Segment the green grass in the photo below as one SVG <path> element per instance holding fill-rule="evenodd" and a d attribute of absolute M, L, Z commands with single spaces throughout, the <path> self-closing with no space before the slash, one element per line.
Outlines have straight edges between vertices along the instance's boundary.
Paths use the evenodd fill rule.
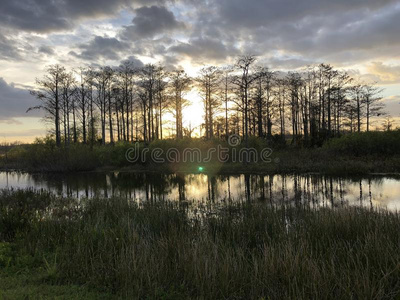
<path fill-rule="evenodd" d="M 393 212 L 356 208 L 313 210 L 296 202 L 292 207 L 269 206 L 265 203 L 227 203 L 220 206 L 216 205 L 193 206 L 189 203 L 170 202 L 136 203 L 121 198 L 80 200 L 61 198 L 29 190 L 25 191 L 2 191 L 0 195 L 0 237 L 3 247 L 0 264 L 11 279 L 2 276 L 1 285 L 6 293 L 20 293 L 18 288 L 27 285 L 26 293 L 45 292 L 45 296 L 63 295 L 89 298 L 96 293 L 110 294 L 124 298 L 165 299 L 186 299 L 190 298 L 213 299 L 395 299 L 400 297 L 400 253 L 398 249 L 400 242 L 400 215 Z M 29 275 L 35 270 L 44 270 L 36 275 Z"/>
<path fill-rule="evenodd" d="M 91 299 L 95 300 L 100 299 L 112 299 L 114 296 L 110 294 L 89 290 L 86 286 L 70 285 L 64 285 L 54 284 L 46 282 L 46 272 L 42 270 L 33 270 L 23 273 L 24 274 L 7 272 L 2 270 L 0 273 L 0 299 L 60 299 Z"/>

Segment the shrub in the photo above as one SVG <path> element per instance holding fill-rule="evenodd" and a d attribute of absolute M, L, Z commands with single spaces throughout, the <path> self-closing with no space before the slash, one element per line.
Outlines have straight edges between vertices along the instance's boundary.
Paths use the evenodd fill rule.
<path fill-rule="evenodd" d="M 38 171 L 55 171 L 59 172 L 66 171 L 89 171 L 99 166 L 99 160 L 96 155 L 96 153 L 92 151 L 88 145 L 78 144 L 63 145 L 62 147 L 56 147 L 54 140 L 48 138 L 44 139 L 38 139 L 32 144 L 14 147 L 8 153 L 8 162 L 11 166 L 22 169 Z"/>

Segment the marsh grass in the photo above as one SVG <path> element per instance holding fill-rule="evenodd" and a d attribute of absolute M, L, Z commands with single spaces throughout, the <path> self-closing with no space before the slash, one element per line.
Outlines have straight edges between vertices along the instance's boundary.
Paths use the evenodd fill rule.
<path fill-rule="evenodd" d="M 313 210 L 304 206 L 284 207 L 268 206 L 264 203 L 245 203 L 227 204 L 211 210 L 206 207 L 199 209 L 177 202 L 138 203 L 119 198 L 107 199 L 76 200 L 56 197 L 44 192 L 20 191 L 2 191 L 0 197 L 0 237 L 7 245 L 0 254 L 0 263 L 3 270 L 14 270 L 40 267 L 47 270 L 43 280 L 54 285 L 81 285 L 123 297 L 157 299 L 185 299 L 190 298 L 213 299 L 392 299 L 400 296 L 400 217 L 398 213 L 351 207 L 344 209 L 325 209 Z"/>

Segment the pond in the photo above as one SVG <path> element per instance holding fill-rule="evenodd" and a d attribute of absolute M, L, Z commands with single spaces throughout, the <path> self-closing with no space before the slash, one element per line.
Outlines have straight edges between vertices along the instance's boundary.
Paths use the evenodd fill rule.
<path fill-rule="evenodd" d="M 139 201 L 156 201 L 162 199 L 220 204 L 229 201 L 243 201 L 264 202 L 272 204 L 296 205 L 305 204 L 314 207 L 333 207 L 351 205 L 388 208 L 390 210 L 396 210 L 400 208 L 400 177 L 379 176 L 357 177 L 333 177 L 313 174 L 303 175 L 249 175 L 245 174 L 225 175 L 190 174 L 135 173 L 131 172 L 97 172 L 66 174 L 33 174 L 17 172 L 0 172 L 0 188 L 23 188 L 44 189 L 59 195 L 77 198 L 108 197 L 117 196 Z"/>

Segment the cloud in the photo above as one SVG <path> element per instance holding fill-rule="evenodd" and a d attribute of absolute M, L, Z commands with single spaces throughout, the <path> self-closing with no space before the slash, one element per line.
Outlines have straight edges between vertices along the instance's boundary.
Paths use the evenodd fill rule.
<path fill-rule="evenodd" d="M 20 31 L 16 39 L 0 35 L 0 59 L 29 59 L 32 54 L 17 39 L 23 39 L 27 43 L 33 40 L 34 51 L 39 59 L 47 60 L 50 56 L 61 63 L 69 60 L 68 53 L 77 58 L 100 64 L 105 60 L 119 60 L 130 55 L 138 55 L 160 60 L 175 66 L 184 60 L 189 60 L 196 64 L 212 62 L 217 63 L 242 53 L 256 54 L 273 68 L 297 68 L 305 65 L 324 61 L 335 65 L 348 67 L 357 62 L 369 61 L 384 61 L 389 57 L 396 59 L 400 57 L 400 42 L 397 31 L 400 26 L 400 5 L 398 0 L 306 0 L 302 1 L 294 0 L 214 0 L 204 1 L 182 0 L 27 0 L 2 0 L 0 4 L 0 25 Z M 107 17 L 100 22 L 87 22 L 67 34 L 51 32 L 73 28 L 81 22 Z M 38 35 L 28 33 L 23 31 L 45 33 L 50 33 L 44 37 L 50 41 L 39 40 Z M 381 77 L 380 81 L 390 79 Z"/>
<path fill-rule="evenodd" d="M 16 119 L 9 119 L 1 120 L 0 118 L 0 123 L 1 123 L 9 125 L 21 125 L 22 123 L 22 122 Z"/>
<path fill-rule="evenodd" d="M 122 63 L 131 63 L 134 67 L 139 68 L 143 67 L 144 65 L 142 61 L 138 59 L 134 56 L 130 56 L 126 59 L 122 60 L 121 64 Z"/>
<path fill-rule="evenodd" d="M 398 28 L 400 28 L 400 5 L 390 9 L 386 9 L 367 16 L 360 20 L 355 22 L 356 15 L 353 15 L 353 21 L 343 24 L 336 29 L 325 30 L 325 32 L 316 36 L 308 46 L 303 48 L 309 50 L 313 53 L 321 55 L 325 53 L 335 53 L 339 51 L 367 51 L 369 54 L 386 55 L 382 50 L 386 50 L 386 54 L 389 56 L 396 53 L 399 48 L 400 44 L 398 37 Z"/>
<path fill-rule="evenodd" d="M 366 10 L 373 12 L 392 4 L 396 4 L 398 0 L 385 0 L 381 1 L 371 0 L 338 0 L 334 1 L 328 0 L 308 0 L 304 1 L 292 0 L 249 0 L 244 4 L 242 0 L 219 0 L 214 2 L 216 7 L 225 23 L 230 25 L 250 28 L 265 26 L 279 22 L 284 23 L 288 22 L 293 23 L 297 23 L 304 19 L 323 16 L 328 17 L 332 15 L 340 16 L 343 13 L 354 11 L 362 12 Z"/>
<path fill-rule="evenodd" d="M 83 18 L 95 18 L 114 14 L 123 7 L 134 1 L 118 0 L 111 1 L 107 0 L 86 0 L 84 1 L 78 0 L 3 0 L 0 3 L 0 24 L 8 27 L 31 32 L 47 32 L 63 30 L 72 28 L 76 20 Z"/>
<path fill-rule="evenodd" d="M 35 129 L 31 129 L 14 131 L 5 131 L 1 133 L 1 137 L 19 138 L 24 137 L 32 138 L 32 139 L 39 136 L 47 134 L 44 128 L 37 128 Z"/>
<path fill-rule="evenodd" d="M 54 55 L 55 53 L 54 49 L 52 49 L 54 48 L 49 46 L 43 45 L 39 47 L 38 52 L 41 53 L 48 55 Z"/>
<path fill-rule="evenodd" d="M 202 60 L 210 60 L 214 61 L 223 60 L 229 56 L 237 53 L 237 49 L 226 45 L 220 40 L 205 38 L 192 38 L 188 43 L 180 43 L 177 45 L 172 46 L 167 50 L 178 54 L 182 54 L 191 58 L 195 62 L 199 62 Z"/>
<path fill-rule="evenodd" d="M 269 55 L 274 51 L 281 51 L 288 55 L 308 61 L 326 61 L 334 63 L 346 61 L 351 63 L 357 61 L 370 60 L 372 56 L 385 58 L 393 56 L 399 58 L 400 42 L 397 31 L 400 26 L 400 6 L 398 1 L 392 0 L 379 1 L 371 0 L 340 0 L 336 1 L 324 0 L 308 0 L 304 1 L 290 0 L 250 0 L 245 3 L 240 0 L 215 0 L 207 3 L 207 7 L 203 7 L 195 22 L 202 32 L 223 32 L 221 39 L 225 44 L 228 40 L 236 45 L 244 53 L 250 52 L 262 55 Z"/>
<path fill-rule="evenodd" d="M 387 84 L 396 83 L 400 83 L 400 65 L 387 65 L 382 62 L 374 62 L 370 64 L 369 64 L 367 68 L 368 72 L 372 75 L 376 77 L 378 82 L 381 83 Z"/>
<path fill-rule="evenodd" d="M 2 0 L 0 6 L 0 22 L 3 26 L 7 26 L 13 28 L 36 32 L 45 32 L 47 31 L 64 29 L 70 27 L 70 24 L 63 10 L 61 1 L 41 0 L 24 0 L 20 1 L 6 0 Z"/>
<path fill-rule="evenodd" d="M 128 9 L 144 5 L 161 4 L 169 1 L 156 0 L 83 0 L 2 0 L 0 3 L 0 24 L 7 27 L 30 32 L 49 33 L 47 32 L 59 31 L 73 28 L 78 21 L 82 20 L 102 18 L 113 16 L 123 9 Z"/>
<path fill-rule="evenodd" d="M 7 60 L 14 60 L 21 59 L 21 56 L 19 51 L 16 45 L 15 41 L 7 37 L 0 32 L 0 59 Z"/>
<path fill-rule="evenodd" d="M 259 62 L 260 64 L 268 66 L 268 67 L 276 69 L 276 68 L 280 69 L 291 70 L 300 68 L 305 66 L 314 64 L 315 62 L 313 61 L 295 57 L 287 57 L 273 56 L 268 58 L 260 60 Z"/>
<path fill-rule="evenodd" d="M 42 115 L 37 111 L 31 112 L 28 114 L 26 113 L 27 109 L 38 104 L 38 103 L 29 93 L 28 89 L 17 88 L 13 83 L 9 84 L 2 78 L 0 77 L 0 119 L 2 121 L 13 122 L 12 119 L 19 117 L 37 117 Z"/>
<path fill-rule="evenodd" d="M 129 45 L 124 42 L 120 41 L 116 38 L 108 37 L 95 36 L 92 40 L 85 44 L 78 45 L 78 47 L 81 51 L 79 54 L 72 50 L 69 54 L 75 56 L 75 57 L 93 61 L 101 58 L 113 60 L 117 60 L 120 59 L 121 54 L 129 49 Z"/>
<path fill-rule="evenodd" d="M 101 30 L 99 23 L 94 24 L 87 22 L 71 35 L 73 39 L 84 40 L 78 47 L 71 47 L 59 38 L 63 35 L 49 34 L 49 38 L 54 37 L 55 43 L 49 43 L 57 49 L 57 44 L 70 49 L 66 51 L 78 58 L 94 61 L 99 59 L 118 60 L 129 52 L 153 58 L 158 55 L 170 60 L 173 54 L 182 54 L 182 58 L 189 58 L 194 62 L 210 59 L 215 62 L 240 53 L 251 53 L 270 58 L 271 63 L 279 68 L 279 61 L 287 67 L 300 66 L 303 61 L 308 63 L 325 61 L 336 64 L 376 60 L 381 61 L 390 56 L 399 57 L 400 43 L 397 32 L 400 27 L 400 6 L 397 0 L 303 0 L 249 0 L 244 3 L 242 0 L 216 0 L 204 1 L 182 0 L 48 0 L 2 0 L 0 4 L 0 26 L 28 32 L 50 33 L 74 28 L 77 24 L 90 19 L 106 18 L 102 24 L 107 30 Z M 0 58 L 17 57 L 20 48 L 10 43 L 10 38 L 0 37 Z M 40 55 L 56 56 L 50 47 L 34 44 Z M 93 40 L 85 41 L 91 29 L 95 31 Z M 274 52 L 284 52 L 284 60 L 277 56 L 273 58 Z M 130 24 L 124 26 L 129 19 L 132 13 L 134 16 Z"/>
<path fill-rule="evenodd" d="M 184 23 L 177 21 L 174 14 L 166 8 L 162 6 L 145 6 L 139 8 L 135 10 L 135 16 L 132 21 L 132 25 L 126 26 L 121 35 L 124 39 L 135 40 L 142 38 L 151 38 L 157 35 L 162 33 L 171 32 L 175 30 L 184 28 L 185 27 Z"/>
<path fill-rule="evenodd" d="M 20 35 L 15 32 L 15 30 L 11 30 L 0 27 L 0 60 L 3 60 L 7 62 L 29 62 L 33 63 L 40 64 L 43 54 L 50 55 L 54 55 L 55 53 L 52 47 L 40 44 L 45 40 L 41 37 L 33 36 L 26 34 L 22 34 Z"/>
<path fill-rule="evenodd" d="M 399 117 L 400 115 L 400 95 L 394 95 L 392 96 L 386 97 L 382 99 L 382 103 L 386 104 L 385 105 L 385 109 L 384 110 L 389 116 L 394 117 Z"/>

